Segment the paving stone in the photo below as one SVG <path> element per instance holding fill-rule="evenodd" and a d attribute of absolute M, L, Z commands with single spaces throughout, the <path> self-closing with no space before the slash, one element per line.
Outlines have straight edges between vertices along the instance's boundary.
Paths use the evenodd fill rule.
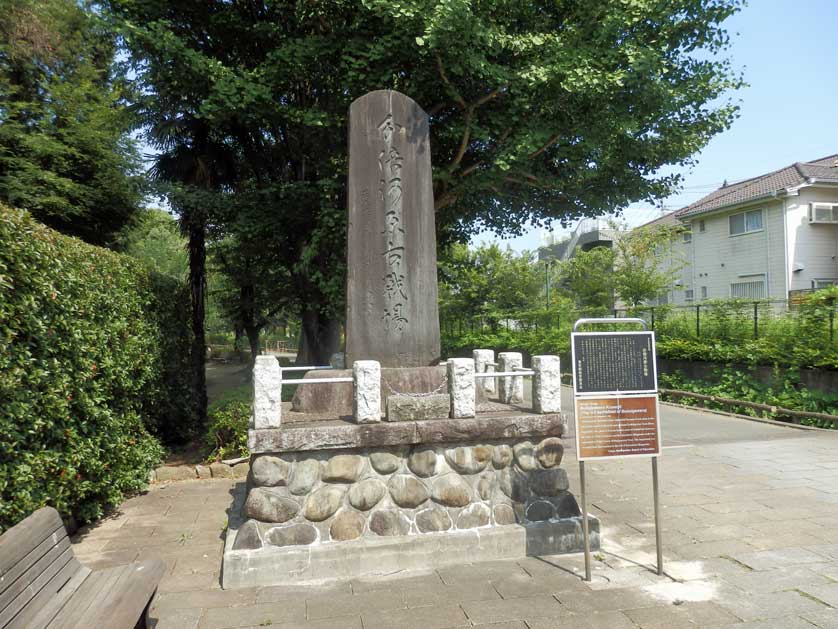
<path fill-rule="evenodd" d="M 360 615 L 354 615 L 352 616 L 344 616 L 332 619 L 313 620 L 302 623 L 297 622 L 285 623 L 281 623 L 277 625 L 272 625 L 270 629 L 364 629 Z"/>
<path fill-rule="evenodd" d="M 712 602 L 702 602 L 698 603 L 684 603 L 680 605 L 648 606 L 641 608 L 624 610 L 624 614 L 642 628 L 656 629 L 703 626 L 736 623 L 739 619 L 734 615 Z"/>
<path fill-rule="evenodd" d="M 321 595 L 315 594 L 307 598 L 306 603 L 308 619 L 331 618 L 356 614 L 386 611 L 397 609 L 401 609 L 405 607 L 402 591 L 395 590 L 378 590 L 357 594 Z"/>
<path fill-rule="evenodd" d="M 467 582 L 448 585 L 441 582 L 414 586 L 403 589 L 405 602 L 408 607 L 422 607 L 434 605 L 444 605 L 453 602 L 461 603 L 469 601 L 488 600 L 495 600 L 501 598 L 493 584 L 487 580 L 481 580 L 478 574 L 473 579 Z"/>
<path fill-rule="evenodd" d="M 147 620 L 147 626 L 157 629 L 195 629 L 199 626 L 199 622 L 204 611 L 201 607 L 200 608 L 174 609 L 155 612 L 150 609 Z"/>
<path fill-rule="evenodd" d="M 589 591 L 582 580 L 578 577 L 567 573 L 560 575 L 554 572 L 547 576 L 540 575 L 536 577 L 525 575 L 517 574 L 492 582 L 499 595 L 505 599 L 512 598 L 529 597 L 567 591 Z"/>
<path fill-rule="evenodd" d="M 821 601 L 834 608 L 838 608 L 838 583 L 827 583 L 829 584 L 799 586 L 797 589 Z"/>
<path fill-rule="evenodd" d="M 634 629 L 638 628 L 623 612 L 615 611 L 595 611 L 582 614 L 571 614 L 561 617 L 558 621 L 553 618 L 536 618 L 526 617 L 526 626 L 530 629 Z"/>
<path fill-rule="evenodd" d="M 809 612 L 801 614 L 801 617 L 818 627 L 822 629 L 838 629 L 838 610 L 833 609 L 816 612 Z"/>
<path fill-rule="evenodd" d="M 525 618 L 560 618 L 569 614 L 568 610 L 552 596 L 538 596 L 534 597 L 465 602 L 460 605 L 472 623 L 476 624 L 494 622 L 517 620 Z"/>
<path fill-rule="evenodd" d="M 203 608 L 226 607 L 255 604 L 257 591 L 256 587 L 247 589 L 190 591 L 174 593 L 164 593 L 154 598 L 153 609 L 159 611 L 186 608 Z"/>
<path fill-rule="evenodd" d="M 351 594 L 352 590 L 349 582 L 341 582 L 330 584 L 325 586 L 315 587 L 307 585 L 283 586 L 268 586 L 259 588 L 256 597 L 256 603 L 266 603 L 279 602 L 291 600 L 301 600 L 314 595 L 318 596 Z"/>
<path fill-rule="evenodd" d="M 157 482 L 192 480 L 198 477 L 195 469 L 193 466 L 181 465 L 179 466 L 163 466 L 155 469 L 155 477 Z"/>
<path fill-rule="evenodd" d="M 448 605 L 363 613 L 362 618 L 365 627 L 374 627 L 378 629 L 442 629 L 468 624 L 468 619 L 460 606 L 455 604 Z"/>
<path fill-rule="evenodd" d="M 790 566 L 771 570 L 753 571 L 737 574 L 729 574 L 724 576 L 724 580 L 750 593 L 764 593 L 780 591 L 791 589 L 804 589 L 808 586 L 825 584 L 831 582 L 827 577 L 803 566 Z"/>
<path fill-rule="evenodd" d="M 785 549 L 760 551 L 749 553 L 729 553 L 734 559 L 746 565 L 755 570 L 769 570 L 775 568 L 787 566 L 821 562 L 825 559 L 823 556 L 801 548 L 789 548 Z"/>
<path fill-rule="evenodd" d="M 613 589 L 593 591 L 568 591 L 556 594 L 558 599 L 568 611 L 580 613 L 591 610 L 604 611 L 625 610 L 653 606 L 660 604 L 655 598 L 637 589 Z"/>
<path fill-rule="evenodd" d="M 269 603 L 238 607 L 211 608 L 206 610 L 200 622 L 201 629 L 221 629 L 232 627 L 265 626 L 277 624 L 281 622 L 290 621 L 302 623 L 306 621 L 306 603 L 302 600 L 296 601 L 284 601 L 280 603 Z"/>
<path fill-rule="evenodd" d="M 825 609 L 824 605 L 796 591 L 786 591 L 767 594 L 747 595 L 728 595 L 718 600 L 720 605 L 739 618 L 746 621 L 776 618 L 789 615 L 800 615 L 809 612 L 819 612 Z"/>

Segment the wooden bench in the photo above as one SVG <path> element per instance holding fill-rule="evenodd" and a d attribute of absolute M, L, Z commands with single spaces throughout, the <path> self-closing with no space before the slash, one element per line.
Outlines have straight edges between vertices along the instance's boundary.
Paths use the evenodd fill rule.
<path fill-rule="evenodd" d="M 157 559 L 101 570 L 92 570 L 80 564 L 74 555 L 69 538 L 57 510 L 43 507 L 0 536 L 0 627 L 35 629 L 43 627 L 90 628 L 132 628 L 143 622 L 147 608 L 165 571 L 165 565 Z"/>

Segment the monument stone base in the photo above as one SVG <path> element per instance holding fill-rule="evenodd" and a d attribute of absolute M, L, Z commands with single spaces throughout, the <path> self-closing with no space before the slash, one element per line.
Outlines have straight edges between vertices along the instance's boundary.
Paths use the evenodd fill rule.
<path fill-rule="evenodd" d="M 224 588 L 323 581 L 490 560 L 583 551 L 581 514 L 561 465 L 564 449 L 560 440 L 565 425 L 560 414 L 531 414 L 507 407 L 504 411 L 481 414 L 477 417 L 357 425 L 343 420 L 290 422 L 277 429 L 252 430 L 248 441 L 252 454 L 246 497 L 237 517 L 231 517 L 225 545 L 222 581 Z M 599 547 L 598 521 L 589 515 L 592 548 Z"/>

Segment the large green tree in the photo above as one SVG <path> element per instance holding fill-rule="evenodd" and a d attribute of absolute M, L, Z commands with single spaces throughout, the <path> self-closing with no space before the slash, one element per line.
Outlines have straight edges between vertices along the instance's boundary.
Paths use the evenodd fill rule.
<path fill-rule="evenodd" d="M 268 243 L 289 275 L 303 329 L 301 361 L 326 361 L 338 340 L 337 328 L 343 312 L 347 111 L 352 100 L 373 89 L 394 88 L 411 96 L 430 113 L 436 221 L 440 243 L 461 240 L 482 229 L 518 234 L 528 222 L 568 221 L 609 211 L 633 201 L 667 196 L 679 182 L 678 176 L 660 174 L 667 165 L 684 164 L 735 116 L 735 107 L 722 96 L 740 83 L 720 53 L 728 43 L 722 22 L 736 10 L 741 0 L 539 0 L 530 2 L 454 0 L 317 0 L 313 2 L 193 0 L 143 2 L 111 0 L 107 4 L 120 24 L 135 64 L 137 82 L 149 97 L 141 104 L 150 128 L 183 128 L 182 147 L 196 147 L 210 140 L 229 149 L 236 163 L 233 181 L 214 180 L 213 187 L 231 194 L 260 190 L 282 235 Z"/>
<path fill-rule="evenodd" d="M 39 220 L 56 229 L 99 245 L 112 245 L 114 236 L 139 208 L 142 186 L 137 153 L 129 134 L 134 120 L 123 102 L 122 84 L 114 67 L 115 38 L 103 21 L 73 0 L 5 0 L 0 3 L 0 201 L 28 210 Z"/>

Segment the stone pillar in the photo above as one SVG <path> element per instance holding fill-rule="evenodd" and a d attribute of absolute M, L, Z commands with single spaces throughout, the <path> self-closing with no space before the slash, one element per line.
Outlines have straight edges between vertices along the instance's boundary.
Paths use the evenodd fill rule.
<path fill-rule="evenodd" d="M 505 404 L 516 404 L 523 401 L 523 376 L 505 376 L 500 378 L 499 389 L 499 393 L 500 401 Z M 502 352 L 498 354 L 498 367 L 500 372 L 511 372 L 523 366 L 522 354 L 517 352 Z"/>
<path fill-rule="evenodd" d="M 279 428 L 281 424 L 281 387 L 282 381 L 281 368 L 276 357 L 272 355 L 261 355 L 256 357 L 253 373 L 254 398 L 253 405 L 252 427 L 256 429 Z"/>
<path fill-rule="evenodd" d="M 381 370 L 379 361 L 367 360 L 358 360 L 353 363 L 354 392 L 353 415 L 356 423 L 372 423 L 381 421 Z"/>
<path fill-rule="evenodd" d="M 540 355 L 532 357 L 532 367 L 534 371 L 533 382 L 533 410 L 537 413 L 561 413 L 561 383 L 560 360 L 558 356 L 550 355 Z"/>
<path fill-rule="evenodd" d="M 451 402 L 451 418 L 459 418 L 474 417 L 476 409 L 475 368 L 474 360 L 466 358 L 450 358 L 447 363 L 447 372 L 448 386 Z"/>
<path fill-rule="evenodd" d="M 494 366 L 488 363 L 495 363 L 494 355 L 494 351 L 489 349 L 476 349 L 472 351 L 475 364 L 475 373 L 494 372 Z M 486 393 L 494 394 L 496 391 L 496 378 L 483 378 L 479 380 L 481 386 Z"/>

